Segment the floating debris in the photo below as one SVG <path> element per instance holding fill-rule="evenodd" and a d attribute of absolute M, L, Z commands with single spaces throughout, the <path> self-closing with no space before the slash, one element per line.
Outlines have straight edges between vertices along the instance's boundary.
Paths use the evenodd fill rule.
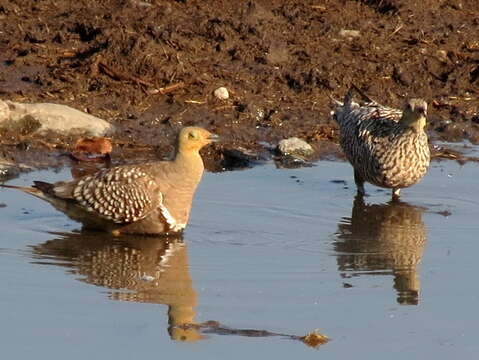
<path fill-rule="evenodd" d="M 246 329 L 237 329 L 224 326 L 218 321 L 211 320 L 206 322 L 198 324 L 194 323 L 186 323 L 174 326 L 177 328 L 186 330 L 191 329 L 195 329 L 200 331 L 204 334 L 229 335 L 232 335 L 248 337 L 269 337 L 276 336 L 293 340 L 298 340 L 311 347 L 317 348 L 331 340 L 326 336 L 324 335 L 317 329 L 304 336 L 290 335 L 289 334 L 277 333 L 266 330 Z"/>
<path fill-rule="evenodd" d="M 320 333 L 318 329 L 316 329 L 316 330 L 310 333 L 305 336 L 300 338 L 301 341 L 307 345 L 311 347 L 317 348 L 322 345 L 327 343 L 330 339 L 326 336 Z"/>

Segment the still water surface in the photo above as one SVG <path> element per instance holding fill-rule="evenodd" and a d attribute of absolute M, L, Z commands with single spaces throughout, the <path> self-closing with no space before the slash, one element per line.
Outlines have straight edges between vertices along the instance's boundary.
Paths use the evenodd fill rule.
<path fill-rule="evenodd" d="M 333 359 L 358 358 L 420 359 L 424 358 L 449 359 L 453 356 L 471 358 L 479 352 L 477 337 L 477 311 L 479 291 L 475 277 L 477 270 L 479 200 L 477 194 L 478 165 L 474 163 L 461 166 L 451 161 L 435 162 L 427 176 L 419 185 L 402 191 L 402 203 L 389 203 L 389 192 L 368 186 L 369 196 L 362 201 L 356 198 L 351 168 L 347 163 L 322 161 L 312 168 L 279 171 L 269 164 L 248 170 L 205 175 L 195 200 L 191 221 L 182 239 L 132 237 L 117 239 L 95 233 L 80 234 L 78 225 L 40 200 L 12 190 L 0 189 L 0 229 L 0 304 L 2 359 L 84 359 L 88 358 L 123 359 L 139 358 L 254 359 L 328 358 Z M 302 336 L 317 328 L 332 340 L 315 350 L 298 341 L 279 336 L 243 336 L 275 333 Z M 22 176 L 10 184 L 27 185 L 34 179 L 52 181 L 70 178 L 69 169 L 58 171 L 40 171 Z M 226 331 L 211 331 L 174 326 L 183 323 L 201 323 L 210 320 L 218 321 Z M 236 329 L 264 330 L 268 332 L 243 332 Z"/>

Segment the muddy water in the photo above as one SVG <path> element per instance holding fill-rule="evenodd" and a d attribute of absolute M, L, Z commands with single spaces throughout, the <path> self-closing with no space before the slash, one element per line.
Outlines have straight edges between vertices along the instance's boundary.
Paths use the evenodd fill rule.
<path fill-rule="evenodd" d="M 428 175 L 419 185 L 403 191 L 401 204 L 389 204 L 389 193 L 370 186 L 366 200 L 355 199 L 351 168 L 345 163 L 323 161 L 312 168 L 279 171 L 270 164 L 249 170 L 206 175 L 197 195 L 190 225 L 182 239 L 133 237 L 114 239 L 98 234 L 78 232 L 78 225 L 39 200 L 11 190 L 0 189 L 0 227 L 3 233 L 0 242 L 0 336 L 4 358 L 108 358 L 121 359 L 162 357 L 212 359 L 274 358 L 278 359 L 327 357 L 341 359 L 361 354 L 373 358 L 423 358 L 448 359 L 455 355 L 470 358 L 479 351 L 476 314 L 479 292 L 475 282 L 479 201 L 476 189 L 479 166 L 473 163 L 462 166 L 450 161 L 435 163 Z M 269 336 L 275 334 L 302 336 L 317 328 L 332 340 L 315 350 L 288 336 Z M 25 175 L 11 184 L 29 184 L 32 179 L 55 180 L 69 178 L 69 169 L 58 172 L 43 171 Z M 201 323 L 214 319 L 213 327 L 177 327 L 182 323 Z"/>

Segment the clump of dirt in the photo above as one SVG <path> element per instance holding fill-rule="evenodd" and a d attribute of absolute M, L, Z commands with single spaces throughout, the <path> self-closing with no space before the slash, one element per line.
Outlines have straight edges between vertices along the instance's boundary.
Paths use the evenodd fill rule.
<path fill-rule="evenodd" d="M 119 128 L 112 141 L 123 149 L 147 150 L 151 155 L 170 149 L 175 134 L 181 126 L 193 124 L 202 125 L 223 136 L 227 148 L 255 149 L 261 141 L 273 144 L 282 138 L 297 136 L 314 143 L 337 138 L 336 126 L 331 119 L 332 98 L 342 99 L 352 82 L 382 104 L 401 107 L 407 97 L 423 97 L 430 105 L 430 130 L 434 139 L 479 141 L 479 117 L 477 96 L 479 88 L 479 12 L 476 0 L 258 0 L 246 1 L 156 0 L 54 1 L 0 0 L 0 98 L 18 101 L 62 103 L 88 112 L 114 123 Z M 220 86 L 226 87 L 231 95 L 227 100 L 217 99 L 212 93 Z M 223 146 L 209 151 L 214 159 L 224 158 Z M 3 134 L 0 142 L 15 143 L 15 134 Z M 74 144 L 74 139 L 54 139 L 56 144 Z M 32 139 L 28 146 L 42 146 L 38 140 Z"/>

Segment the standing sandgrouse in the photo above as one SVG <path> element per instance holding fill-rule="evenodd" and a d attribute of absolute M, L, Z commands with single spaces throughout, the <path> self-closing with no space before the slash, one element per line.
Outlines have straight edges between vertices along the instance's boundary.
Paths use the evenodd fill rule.
<path fill-rule="evenodd" d="M 363 106 L 352 101 L 352 89 L 346 96 L 343 103 L 335 110 L 333 116 L 340 128 L 340 144 L 347 158 L 353 167 L 355 181 L 359 195 L 365 194 L 364 181 L 378 186 L 392 189 L 392 196 L 394 200 L 399 198 L 400 189 L 414 185 L 426 174 L 430 161 L 430 155 L 427 135 L 425 131 L 427 111 L 427 103 L 420 99 L 412 99 L 408 101 L 403 111 L 383 106 L 369 99 Z"/>
<path fill-rule="evenodd" d="M 35 181 L 33 187 L 5 186 L 19 189 L 50 202 L 54 207 L 65 213 L 71 218 L 82 223 L 85 228 L 104 230 L 117 235 L 125 233 L 144 234 L 160 234 L 181 232 L 185 228 L 189 218 L 193 197 L 205 169 L 199 151 L 203 147 L 218 139 L 218 136 L 198 127 L 185 127 L 179 132 L 174 160 L 135 165 L 118 166 L 108 169 L 67 182 L 48 183 Z"/>

